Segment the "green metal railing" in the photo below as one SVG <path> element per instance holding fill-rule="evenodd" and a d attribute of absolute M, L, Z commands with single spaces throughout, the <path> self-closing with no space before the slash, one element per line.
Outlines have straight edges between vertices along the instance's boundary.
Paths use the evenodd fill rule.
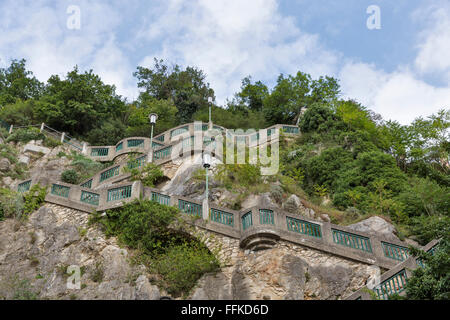
<path fill-rule="evenodd" d="M 158 142 L 152 141 L 152 147 L 153 149 L 160 148 L 164 146 L 164 144 Z"/>
<path fill-rule="evenodd" d="M 91 156 L 107 156 L 109 152 L 109 148 L 93 148 L 91 151 Z"/>
<path fill-rule="evenodd" d="M 154 151 L 153 158 L 155 160 L 164 159 L 170 157 L 172 149 L 171 145 L 170 147 L 169 145 L 168 147 Z"/>
<path fill-rule="evenodd" d="M 179 128 L 172 131 L 171 132 L 171 136 L 172 138 L 176 136 L 184 133 L 188 131 L 189 131 L 189 127 L 188 126 L 184 126 L 184 127 Z"/>
<path fill-rule="evenodd" d="M 99 199 L 100 195 L 98 194 L 85 191 L 82 191 L 80 199 L 80 201 L 89 204 L 94 205 L 98 205 L 99 203 Z"/>
<path fill-rule="evenodd" d="M 70 189 L 70 187 L 55 184 L 52 185 L 51 194 L 62 197 L 67 198 L 68 198 Z"/>
<path fill-rule="evenodd" d="M 151 195 L 151 201 L 156 202 L 160 204 L 169 206 L 170 204 L 170 196 L 164 195 L 156 192 L 152 192 Z"/>
<path fill-rule="evenodd" d="M 131 197 L 132 190 L 132 186 L 130 184 L 129 186 L 125 186 L 108 190 L 107 199 L 108 202 L 126 199 Z"/>
<path fill-rule="evenodd" d="M 130 169 L 138 168 L 144 165 L 147 159 L 147 156 L 145 155 L 133 160 L 132 160 L 127 163 L 127 167 Z"/>
<path fill-rule="evenodd" d="M 179 199 L 178 204 L 180 211 L 189 215 L 193 215 L 195 216 L 202 217 L 202 205 L 183 200 Z"/>
<path fill-rule="evenodd" d="M 438 246 L 439 245 L 435 245 L 435 246 L 428 250 L 427 253 L 428 253 L 432 256 L 434 255 L 436 250 Z M 421 260 L 423 259 L 416 259 L 416 264 L 423 268 L 424 268 L 426 264 Z"/>
<path fill-rule="evenodd" d="M 127 146 L 130 148 L 134 147 L 143 148 L 144 146 L 144 140 L 142 139 L 129 139 L 131 140 L 127 140 Z"/>
<path fill-rule="evenodd" d="M 160 135 L 162 136 L 155 137 L 153 138 L 161 142 L 164 142 L 164 139 L 165 135 Z"/>
<path fill-rule="evenodd" d="M 321 227 L 320 225 L 309 222 L 302 220 L 290 217 L 286 217 L 287 225 L 288 230 L 291 231 L 307 235 L 318 238 L 322 238 Z"/>
<path fill-rule="evenodd" d="M 116 152 L 122 150 L 123 148 L 123 142 L 119 142 L 121 143 L 117 145 L 116 148 Z"/>
<path fill-rule="evenodd" d="M 0 126 L 8 130 L 10 129 L 10 125 L 4 121 L 2 120 L 0 120 Z"/>
<path fill-rule="evenodd" d="M 196 137 L 192 136 L 191 137 L 183 139 L 182 142 L 182 147 L 184 148 L 192 146 L 193 147 L 195 143 L 195 138 Z"/>
<path fill-rule="evenodd" d="M 112 177 L 116 176 L 120 174 L 120 166 L 116 166 L 116 167 L 110 169 L 106 171 L 101 173 L 100 176 L 100 182 L 104 181 Z"/>
<path fill-rule="evenodd" d="M 265 209 L 261 209 L 259 210 L 260 218 L 260 224 L 270 224 L 274 225 L 274 212 L 271 210 Z"/>
<path fill-rule="evenodd" d="M 250 211 L 243 215 L 241 219 L 242 223 L 242 227 L 244 231 L 253 225 L 252 218 L 252 211 Z"/>
<path fill-rule="evenodd" d="M 371 243 L 369 238 L 350 233 L 345 232 L 340 230 L 332 229 L 333 241 L 338 244 L 355 249 L 367 252 L 372 253 Z"/>
<path fill-rule="evenodd" d="M 284 126 L 283 125 L 283 130 L 285 133 L 292 134 L 297 134 L 299 133 L 299 129 L 298 127 Z"/>
<path fill-rule="evenodd" d="M 223 224 L 229 226 L 233 227 L 234 225 L 234 214 L 230 213 L 220 210 L 212 208 L 210 210 L 210 219 L 215 222 Z"/>
<path fill-rule="evenodd" d="M 209 124 L 195 124 L 194 127 L 194 131 L 207 131 L 209 126 L 207 125 Z"/>
<path fill-rule="evenodd" d="M 18 191 L 19 193 L 23 193 L 29 190 L 31 186 L 32 180 L 30 180 L 19 184 L 18 187 Z"/>
<path fill-rule="evenodd" d="M 403 269 L 395 275 L 384 281 L 379 285 L 373 289 L 379 299 L 388 300 L 389 296 L 395 294 L 399 294 L 404 291 L 407 283 L 407 275 L 405 269 Z"/>
<path fill-rule="evenodd" d="M 88 188 L 92 188 L 92 185 L 93 179 L 90 179 L 90 180 L 82 184 L 81 187 Z"/>
<path fill-rule="evenodd" d="M 407 259 L 409 255 L 409 251 L 407 247 L 404 247 L 392 244 L 386 242 L 382 242 L 382 246 L 384 254 L 387 257 L 394 260 L 403 261 Z"/>

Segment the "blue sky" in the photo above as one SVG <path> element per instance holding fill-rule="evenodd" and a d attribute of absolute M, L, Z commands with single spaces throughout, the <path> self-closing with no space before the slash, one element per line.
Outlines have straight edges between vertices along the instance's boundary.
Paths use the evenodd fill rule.
<path fill-rule="evenodd" d="M 309 73 L 315 78 L 324 75 L 334 76 L 340 80 L 343 97 L 353 98 L 388 119 L 393 119 L 405 124 L 420 116 L 427 116 L 442 108 L 450 108 L 450 0 L 341 0 L 337 1 L 325 0 L 164 0 L 95 1 L 81 0 L 0 0 L 0 66 L 7 66 L 12 58 L 26 58 L 29 67 L 41 81 L 46 81 L 51 74 L 64 75 L 77 64 L 82 70 L 93 69 L 107 83 L 116 85 L 118 93 L 132 100 L 138 96 L 136 81 L 132 74 L 138 65 L 150 67 L 154 57 L 184 66 L 193 65 L 205 71 L 208 80 L 216 93 L 217 102 L 223 103 L 239 90 L 241 78 L 249 75 L 272 86 L 280 73 L 293 74 L 300 70 Z M 369 30 L 365 24 L 370 15 L 365 10 L 372 5 L 378 5 L 381 13 L 381 30 Z M 67 12 L 68 6 L 77 6 L 80 10 L 80 28 L 75 30 L 67 28 L 67 20 L 73 15 Z"/>

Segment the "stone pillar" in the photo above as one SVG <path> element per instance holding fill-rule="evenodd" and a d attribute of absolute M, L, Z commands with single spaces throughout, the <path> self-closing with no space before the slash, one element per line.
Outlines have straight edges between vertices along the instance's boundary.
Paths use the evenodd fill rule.
<path fill-rule="evenodd" d="M 63 132 L 61 136 L 61 141 L 59 142 L 63 143 L 64 142 L 65 132 Z"/>
<path fill-rule="evenodd" d="M 10 125 L 9 134 L 11 134 L 13 130 L 13 125 Z"/>
<path fill-rule="evenodd" d="M 42 123 L 41 126 L 40 131 L 41 133 L 44 129 L 44 125 L 46 124 Z"/>
<path fill-rule="evenodd" d="M 203 220 L 209 220 L 209 206 L 208 199 L 204 199 L 202 205 L 202 216 Z"/>
<path fill-rule="evenodd" d="M 85 142 L 83 142 L 82 149 L 82 153 L 83 155 L 87 155 L 87 143 Z"/>

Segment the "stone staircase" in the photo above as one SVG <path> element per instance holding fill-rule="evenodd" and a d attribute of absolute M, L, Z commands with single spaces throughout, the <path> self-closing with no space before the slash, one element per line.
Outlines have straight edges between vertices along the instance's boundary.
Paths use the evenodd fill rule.
<path fill-rule="evenodd" d="M 206 151 L 214 153 L 211 140 L 205 140 L 205 131 L 212 127 L 218 131 L 216 138 L 228 134 L 227 130 L 221 127 L 196 123 L 191 123 L 174 128 L 155 137 L 152 146 L 149 138 L 133 137 L 121 140 L 114 146 L 84 146 L 80 152 L 97 161 L 116 161 L 114 165 L 99 172 L 79 185 L 74 185 L 56 181 L 49 182 L 50 190 L 46 197 L 47 202 L 89 213 L 96 211 L 100 212 L 119 207 L 136 199 L 147 199 L 165 205 L 177 207 L 185 217 L 199 217 L 185 220 L 199 228 L 239 240 L 241 249 L 256 251 L 271 248 L 279 241 L 285 241 L 389 270 L 381 276 L 380 283 L 371 288 L 362 288 L 347 299 L 353 300 L 371 299 L 370 289 L 381 299 L 387 299 L 390 294 L 402 292 L 411 270 L 419 265 L 414 257 L 410 257 L 407 243 L 395 241 L 330 223 L 293 215 L 261 200 L 256 206 L 237 211 L 173 194 L 168 194 L 159 189 L 144 187 L 140 181 L 129 182 L 130 173 L 123 173 L 125 167 L 130 166 L 130 161 L 125 160 L 125 155 L 132 153 L 140 154 L 131 165 L 139 169 L 146 163 L 152 162 L 160 166 L 182 160 L 186 157 Z M 294 126 L 284 125 L 277 125 L 267 129 L 268 143 L 278 139 L 278 129 L 285 129 L 289 135 L 298 134 Z M 248 147 L 259 147 L 257 132 L 244 135 L 235 135 L 236 141 L 243 140 Z M 17 184 L 17 190 L 24 193 L 37 181 L 26 180 Z M 434 241 L 421 249 L 430 251 L 438 242 Z M 196 148 L 192 148 L 199 141 Z M 256 140 L 256 144 L 251 143 Z"/>

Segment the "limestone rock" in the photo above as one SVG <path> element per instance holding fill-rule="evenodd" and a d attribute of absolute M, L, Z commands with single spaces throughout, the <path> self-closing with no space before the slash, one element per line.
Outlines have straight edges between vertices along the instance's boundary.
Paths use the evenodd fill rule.
<path fill-rule="evenodd" d="M 145 275 L 140 275 L 136 281 L 136 300 L 159 300 L 161 296 L 160 292 L 157 286 L 151 285 L 148 279 Z"/>
<path fill-rule="evenodd" d="M 374 216 L 354 224 L 347 226 L 355 231 L 366 232 L 372 234 L 381 236 L 391 240 L 399 240 L 395 234 L 396 230 L 394 226 L 382 218 L 377 216 Z"/>
<path fill-rule="evenodd" d="M 292 194 L 286 201 L 283 205 L 283 209 L 291 213 L 298 213 L 301 207 L 303 206 L 299 198 L 299 197 L 294 194 Z"/>
<path fill-rule="evenodd" d="M 28 156 L 24 155 L 20 155 L 18 159 L 19 163 L 28 164 L 29 164 L 30 160 L 30 158 Z"/>
<path fill-rule="evenodd" d="M 39 146 L 30 142 L 29 143 L 25 145 L 23 151 L 25 152 L 38 153 L 49 154 L 51 151 L 51 149 L 45 147 Z"/>
<path fill-rule="evenodd" d="M 11 165 L 10 161 L 6 158 L 2 158 L 1 160 L 0 158 L 0 171 L 5 172 L 9 171 L 11 166 Z"/>

